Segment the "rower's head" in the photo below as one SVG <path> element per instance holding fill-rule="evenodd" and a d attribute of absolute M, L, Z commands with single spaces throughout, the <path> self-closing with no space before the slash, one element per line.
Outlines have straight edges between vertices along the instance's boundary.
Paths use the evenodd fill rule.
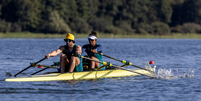
<path fill-rule="evenodd" d="M 90 45 L 94 45 L 95 46 L 97 39 L 97 33 L 94 31 L 92 31 L 90 35 L 89 33 L 88 41 L 89 40 Z"/>
<path fill-rule="evenodd" d="M 67 35 L 66 33 L 66 38 L 64 40 L 69 47 L 72 47 L 73 46 L 75 42 L 74 39 L 74 35 L 70 33 L 68 33 Z"/>

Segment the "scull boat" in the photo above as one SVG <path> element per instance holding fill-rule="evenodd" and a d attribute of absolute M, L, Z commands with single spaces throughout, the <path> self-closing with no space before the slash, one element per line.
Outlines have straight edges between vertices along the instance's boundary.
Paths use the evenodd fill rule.
<path fill-rule="evenodd" d="M 42 59 L 35 63 L 31 63 L 31 65 L 18 73 L 14 75 L 16 78 L 9 78 L 5 79 L 5 81 L 12 82 L 21 82 L 40 81 L 53 81 L 72 80 L 84 80 L 93 79 L 108 78 L 117 77 L 134 76 L 141 75 L 150 77 L 155 78 L 155 67 L 152 68 L 149 64 L 143 68 L 138 66 L 132 65 L 133 64 L 129 62 L 125 62 L 123 59 L 122 62 L 123 63 L 125 64 L 121 66 L 112 65 L 111 63 L 98 61 L 91 59 L 86 57 L 80 56 L 83 60 L 83 68 L 86 68 L 83 70 L 87 70 L 88 66 L 88 62 L 85 61 L 88 60 L 89 60 L 101 63 L 104 65 L 98 68 L 94 71 L 84 71 L 80 72 L 62 73 L 53 73 L 38 75 L 33 75 L 41 71 L 31 74 L 33 76 L 22 77 L 16 77 L 17 75 L 29 68 L 37 66 L 37 63 L 38 63 L 44 60 L 45 58 Z M 126 69 L 122 67 L 126 65 L 131 65 L 139 68 L 141 69 Z M 38 65 L 39 66 L 43 66 L 49 68 L 55 68 L 57 69 L 59 67 L 52 67 L 54 66 L 58 66 L 59 63 L 58 62 L 54 62 L 54 65 L 50 66 L 42 65 Z M 99 70 L 105 66 L 106 66 L 106 70 Z M 46 68 L 42 69 L 45 70 Z M 122 61 L 120 60 L 119 60 L 117 61 Z M 115 59 L 114 57 L 113 59 Z"/>
<path fill-rule="evenodd" d="M 126 70 L 112 69 L 108 69 L 110 70 L 106 70 L 90 71 L 77 72 L 67 73 L 54 73 L 39 75 L 35 75 L 28 77 L 23 77 L 9 78 L 5 79 L 5 81 L 12 82 L 22 82 L 39 81 L 54 81 L 71 80 L 85 80 L 92 79 L 107 78 L 118 77 L 135 76 L 139 75 L 141 74 L 133 73 L 136 72 L 149 75 L 154 75 L 150 72 L 145 70 L 139 69 L 134 69 L 131 71 L 135 71 L 133 72 L 131 72 Z M 151 71 L 155 71 L 154 69 Z"/>

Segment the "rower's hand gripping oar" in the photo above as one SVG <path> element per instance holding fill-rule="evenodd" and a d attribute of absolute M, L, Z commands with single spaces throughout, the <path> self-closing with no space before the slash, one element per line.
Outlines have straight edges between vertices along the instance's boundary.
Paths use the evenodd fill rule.
<path fill-rule="evenodd" d="M 120 67 L 116 65 L 110 64 L 112 63 L 107 64 L 109 63 L 102 61 L 104 62 L 99 61 L 89 58 L 79 55 L 77 56 L 83 58 L 93 61 L 100 63 L 101 63 L 106 66 L 106 65 L 111 66 L 113 66 L 117 68 L 129 71 L 135 73 L 146 76 L 153 78 L 158 78 L 153 76 L 152 76 L 144 74 L 137 72 L 136 72 L 132 70 L 127 69 L 122 67 Z"/>
<path fill-rule="evenodd" d="M 44 58 L 40 60 L 39 61 L 34 63 L 35 62 L 31 63 L 31 65 L 17 73 L 17 74 L 14 75 L 15 77 L 19 74 L 31 67 L 32 67 L 46 59 L 47 58 Z"/>
<path fill-rule="evenodd" d="M 104 53 L 99 53 L 99 54 L 109 58 L 113 59 L 117 61 L 119 61 L 127 65 L 133 66 L 144 70 L 148 71 L 152 73 L 156 73 L 152 71 L 141 67 L 135 65 L 130 62 L 124 60 L 120 60 L 107 55 L 103 54 Z"/>

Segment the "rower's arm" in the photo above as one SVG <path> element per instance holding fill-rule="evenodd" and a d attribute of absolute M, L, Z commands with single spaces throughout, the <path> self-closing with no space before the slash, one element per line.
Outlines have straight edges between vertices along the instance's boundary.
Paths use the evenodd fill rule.
<path fill-rule="evenodd" d="M 54 51 L 53 51 L 45 56 L 46 59 L 50 58 L 48 57 L 52 57 L 56 56 L 62 52 L 65 48 L 64 46 L 60 46 L 60 48 Z"/>
<path fill-rule="evenodd" d="M 102 46 L 100 45 L 95 49 L 91 49 L 92 52 L 95 53 L 102 53 Z"/>
<path fill-rule="evenodd" d="M 79 46 L 76 47 L 76 52 L 79 54 L 83 53 L 82 52 L 82 48 Z"/>

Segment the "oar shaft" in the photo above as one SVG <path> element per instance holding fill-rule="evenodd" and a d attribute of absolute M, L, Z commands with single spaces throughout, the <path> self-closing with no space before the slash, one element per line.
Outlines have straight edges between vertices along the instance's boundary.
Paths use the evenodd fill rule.
<path fill-rule="evenodd" d="M 45 65 L 38 65 L 41 66 L 51 68 L 59 69 L 58 68 L 58 67 L 51 66 Z"/>
<path fill-rule="evenodd" d="M 104 54 L 102 53 L 99 54 L 109 58 L 119 61 L 123 63 L 127 62 L 124 60 L 120 60 L 112 57 Z M 142 69 L 150 72 L 154 73 L 154 72 L 144 68 L 134 65 L 131 63 L 129 63 L 129 65 Z"/>
<path fill-rule="evenodd" d="M 122 62 L 122 60 L 117 59 L 110 56 L 106 55 L 102 53 L 99 53 L 102 55 L 109 58 Z"/>
<path fill-rule="evenodd" d="M 47 67 L 45 68 L 44 68 L 36 72 L 31 74 L 32 75 L 34 75 L 45 70 L 49 68 L 53 68 L 58 69 L 58 67 L 52 67 L 56 65 L 54 64 L 50 66 L 44 65 L 38 65 L 40 66 Z"/>
<path fill-rule="evenodd" d="M 122 67 L 118 67 L 120 66 L 109 64 L 117 68 L 129 71 L 135 73 L 146 76 L 153 78 L 157 78 L 156 77 L 144 74 L 130 70 Z M 79 57 L 87 59 L 93 61 L 104 64 L 108 62 L 103 62 L 99 61 L 89 58 L 83 56 L 79 56 Z"/>
<path fill-rule="evenodd" d="M 137 72 L 136 72 L 132 70 L 121 67 L 114 65 L 113 64 L 114 67 L 125 70 L 135 73 L 146 76 L 153 78 L 157 78 L 156 77 L 144 74 Z"/>
<path fill-rule="evenodd" d="M 15 76 L 15 77 L 19 74 L 31 67 L 33 66 L 31 64 L 30 66 L 22 70 L 13 76 Z M 40 62 L 46 59 L 47 58 L 44 58 L 35 63 L 35 65 Z"/>
<path fill-rule="evenodd" d="M 30 66 L 22 70 L 13 76 L 15 76 L 15 77 L 19 74 L 31 67 L 33 66 Z"/>
<path fill-rule="evenodd" d="M 45 68 L 44 68 L 36 72 L 31 74 L 32 75 L 34 75 L 38 73 L 47 69 L 49 68 L 47 67 Z"/>

